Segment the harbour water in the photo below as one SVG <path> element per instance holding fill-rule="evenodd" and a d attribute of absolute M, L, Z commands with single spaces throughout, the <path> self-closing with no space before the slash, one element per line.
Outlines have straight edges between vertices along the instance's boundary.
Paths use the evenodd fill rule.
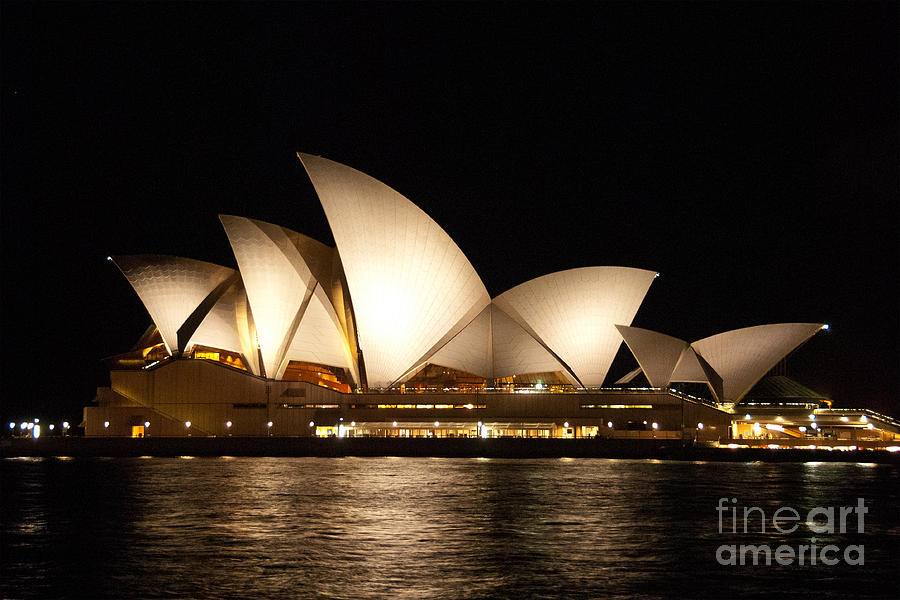
<path fill-rule="evenodd" d="M 147 458 L 27 458 L 0 460 L 2 512 L 2 564 L 0 597 L 7 598 L 224 598 L 531 598 L 732 597 L 895 598 L 900 592 L 900 470 L 896 466 L 852 463 L 718 463 L 591 459 L 288 458 Z M 760 545 L 797 549 L 814 544 L 833 547 L 815 564 L 779 563 L 729 564 L 721 546 Z M 813 532 L 826 524 L 827 511 L 806 523 L 809 510 L 858 506 L 862 497 L 865 514 L 846 513 L 845 532 Z M 779 507 L 791 507 L 801 516 L 793 533 L 779 533 L 771 522 Z M 742 508 L 753 506 L 747 532 L 743 533 Z M 767 515 L 765 532 L 760 531 L 760 513 Z"/>

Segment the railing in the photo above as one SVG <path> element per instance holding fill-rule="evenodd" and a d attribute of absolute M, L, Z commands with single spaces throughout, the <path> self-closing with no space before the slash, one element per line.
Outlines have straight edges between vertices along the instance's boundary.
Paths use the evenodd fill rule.
<path fill-rule="evenodd" d="M 667 390 L 663 388 L 614 388 L 598 387 L 586 388 L 564 387 L 552 387 L 517 386 L 513 387 L 477 387 L 473 388 L 459 387 L 403 388 L 396 387 L 388 388 L 372 388 L 360 393 L 393 395 L 400 394 L 408 395 L 423 394 L 445 394 L 449 393 L 470 394 L 554 394 L 567 393 L 576 394 L 599 393 L 610 393 L 643 394 L 648 392 L 663 393 L 676 392 L 672 390 Z M 690 395 L 684 394 L 684 396 L 692 398 Z"/>
<path fill-rule="evenodd" d="M 853 414 L 864 414 L 868 417 L 872 417 L 895 427 L 900 428 L 900 423 L 891 416 L 885 415 L 869 409 L 837 408 L 833 409 L 816 409 L 816 415 L 835 415 L 837 416 Z"/>

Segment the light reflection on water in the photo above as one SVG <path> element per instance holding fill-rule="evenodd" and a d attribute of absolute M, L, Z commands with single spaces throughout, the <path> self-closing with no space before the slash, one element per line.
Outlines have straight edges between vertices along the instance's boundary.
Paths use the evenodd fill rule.
<path fill-rule="evenodd" d="M 631 460 L 370 459 L 262 458 L 231 458 L 0 460 L 2 475 L 2 597 L 312 597 L 487 598 L 767 596 L 894 597 L 900 547 L 900 474 L 895 467 L 847 464 L 689 463 Z M 805 544 L 810 534 L 720 535 L 715 507 L 720 497 L 739 498 L 739 506 L 756 505 L 771 513 L 784 504 L 805 510 L 817 506 L 855 505 L 861 495 L 869 507 L 865 535 L 822 535 L 822 543 L 866 543 L 866 566 L 725 567 L 715 562 L 715 549 L 722 543 Z"/>

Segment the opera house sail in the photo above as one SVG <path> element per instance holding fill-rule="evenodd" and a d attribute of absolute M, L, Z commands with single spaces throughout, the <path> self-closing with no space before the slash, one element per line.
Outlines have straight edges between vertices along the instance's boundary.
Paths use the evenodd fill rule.
<path fill-rule="evenodd" d="M 95 405 L 85 408 L 85 434 L 115 436 L 243 435 L 248 436 L 611 437 L 727 440 L 740 430 L 732 422 L 733 410 L 782 358 L 827 326 L 817 323 L 768 324 L 725 332 L 690 343 L 662 333 L 631 326 L 657 274 L 654 270 L 617 266 L 591 266 L 544 274 L 492 297 L 462 249 L 429 215 L 397 190 L 351 167 L 315 155 L 297 154 L 318 196 L 335 241 L 334 248 L 286 227 L 245 216 L 219 215 L 236 268 L 185 258 L 151 254 L 110 257 L 146 307 L 152 325 L 131 351 L 106 359 L 111 373 L 111 387 L 99 389 Z M 611 369 L 624 342 L 638 367 L 612 382 Z"/>

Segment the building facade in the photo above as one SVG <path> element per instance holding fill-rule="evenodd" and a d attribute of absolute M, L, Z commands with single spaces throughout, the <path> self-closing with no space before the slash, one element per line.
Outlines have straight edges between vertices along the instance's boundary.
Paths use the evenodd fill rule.
<path fill-rule="evenodd" d="M 304 153 L 299 156 L 318 194 L 337 245 L 336 249 L 284 227 L 240 216 L 220 215 L 238 269 L 180 257 L 149 255 L 110 257 L 138 294 L 153 323 L 131 351 L 107 359 L 112 386 L 100 389 L 94 406 L 85 407 L 85 431 L 87 436 L 222 436 L 597 437 L 671 438 L 721 442 L 743 435 L 732 425 L 732 409 L 780 359 L 828 325 L 812 323 L 772 324 L 732 331 L 691 343 L 630 325 L 658 273 L 642 268 L 600 266 L 566 270 L 538 277 L 491 298 L 474 268 L 449 235 L 414 203 L 384 184 L 348 166 Z M 632 373 L 606 388 L 610 365 L 624 340 L 640 366 Z M 679 383 L 705 385 L 702 397 L 677 391 Z M 634 387 L 638 376 L 648 383 Z"/>

